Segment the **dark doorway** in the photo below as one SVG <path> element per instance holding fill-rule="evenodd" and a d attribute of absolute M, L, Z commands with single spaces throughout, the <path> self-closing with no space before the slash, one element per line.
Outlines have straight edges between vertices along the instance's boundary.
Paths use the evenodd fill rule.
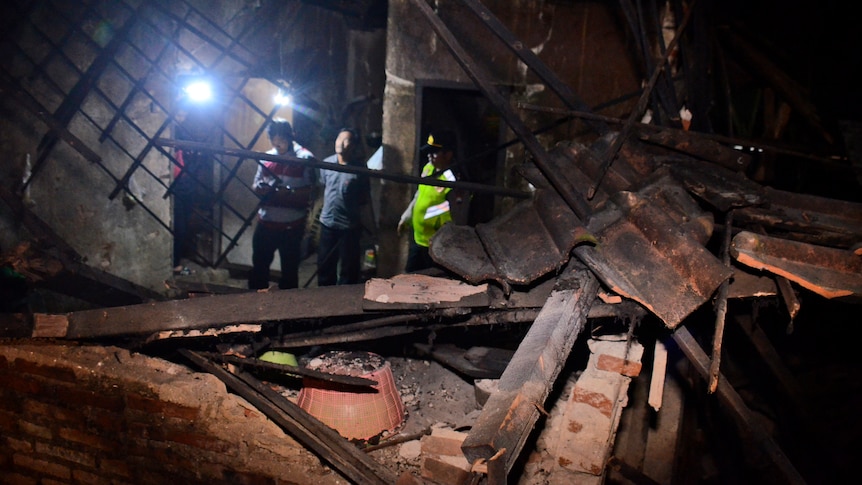
<path fill-rule="evenodd" d="M 417 83 L 417 146 L 415 151 L 414 172 L 418 175 L 426 162 L 419 150 L 432 130 L 454 130 L 458 139 L 458 147 L 456 172 L 460 180 L 496 186 L 501 176 L 505 150 L 498 150 L 502 137 L 500 116 L 488 100 L 474 86 L 451 83 L 427 81 Z M 494 216 L 495 196 L 473 193 L 471 199 L 466 224 L 473 225 L 491 220 Z"/>

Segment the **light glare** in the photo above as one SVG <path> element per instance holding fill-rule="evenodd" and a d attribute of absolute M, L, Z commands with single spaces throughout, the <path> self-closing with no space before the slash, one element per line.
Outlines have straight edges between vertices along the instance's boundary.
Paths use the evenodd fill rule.
<path fill-rule="evenodd" d="M 281 106 L 287 106 L 291 105 L 293 100 L 291 95 L 285 93 L 281 90 L 279 90 L 274 99 L 276 105 Z"/>
<path fill-rule="evenodd" d="M 202 102 L 210 100 L 212 97 L 212 90 L 210 85 L 208 82 L 199 80 L 188 84 L 184 90 L 191 100 L 198 102 Z"/>

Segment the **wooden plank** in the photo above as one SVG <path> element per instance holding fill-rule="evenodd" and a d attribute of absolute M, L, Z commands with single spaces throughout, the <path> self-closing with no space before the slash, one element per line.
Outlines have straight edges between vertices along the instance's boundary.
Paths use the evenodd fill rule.
<path fill-rule="evenodd" d="M 642 467 L 643 473 L 659 483 L 673 483 L 675 475 L 675 457 L 683 426 L 683 416 L 685 407 L 685 398 L 684 391 L 678 378 L 673 377 L 665 379 L 662 387 L 661 407 L 649 421 Z M 685 361 L 676 349 L 674 353 L 676 361 Z M 667 346 L 663 343 L 665 350 L 665 361 L 667 357 Z M 666 344 L 675 347 L 671 341 Z M 670 336 L 665 338 L 670 341 Z"/>
<path fill-rule="evenodd" d="M 665 380 L 667 373 L 667 365 L 668 355 L 667 348 L 662 340 L 656 340 L 654 347 L 654 355 L 648 400 L 648 404 L 657 412 L 661 409 L 664 391 Z"/>
<path fill-rule="evenodd" d="M 247 368 L 256 369 L 260 371 L 272 371 L 301 376 L 327 382 L 337 383 L 348 386 L 373 386 L 378 384 L 378 382 L 367 378 L 336 374 L 323 372 L 299 366 L 267 362 L 254 358 L 240 358 L 240 357 L 208 352 L 198 352 L 199 355 L 215 361 L 232 364 L 240 368 Z"/>
<path fill-rule="evenodd" d="M 396 478 L 393 473 L 375 461 L 333 430 L 278 393 L 248 374 L 240 372 L 235 374 L 228 371 L 192 351 L 181 349 L 180 353 L 202 369 L 214 375 L 224 382 L 226 386 L 244 398 L 300 442 L 335 467 L 346 477 L 355 483 L 364 484 L 388 485 L 396 482 Z M 283 477 L 287 481 L 293 477 Z"/>
<path fill-rule="evenodd" d="M 359 315 L 364 313 L 362 306 L 363 285 L 343 285 L 330 287 L 252 292 L 240 294 L 210 296 L 198 298 L 72 312 L 68 314 L 69 326 L 67 333 L 57 337 L 84 338 L 130 335 L 144 335 L 166 330 L 199 329 L 245 323 L 340 316 Z"/>
<path fill-rule="evenodd" d="M 592 273 L 580 265 L 575 265 L 577 269 L 568 269 L 573 283 L 570 288 L 553 291 L 501 377 L 497 392 L 490 397 L 464 443 L 462 448 L 469 461 L 490 460 L 499 452 L 503 452 L 502 460 L 506 474 L 510 471 L 534 425 L 539 416 L 541 408 L 574 343 L 584 327 L 590 307 L 594 301 L 598 290 L 598 282 Z"/>

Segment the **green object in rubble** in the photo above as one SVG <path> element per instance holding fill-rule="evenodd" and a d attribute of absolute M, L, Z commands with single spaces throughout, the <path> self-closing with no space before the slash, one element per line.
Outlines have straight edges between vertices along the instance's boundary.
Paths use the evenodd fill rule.
<path fill-rule="evenodd" d="M 294 354 L 286 352 L 276 351 L 267 351 L 258 358 L 260 360 L 266 362 L 284 365 L 298 366 L 298 363 Z"/>

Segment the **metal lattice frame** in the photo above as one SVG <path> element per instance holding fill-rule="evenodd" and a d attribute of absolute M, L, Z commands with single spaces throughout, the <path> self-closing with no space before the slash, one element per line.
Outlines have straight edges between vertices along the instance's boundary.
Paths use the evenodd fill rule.
<path fill-rule="evenodd" d="M 235 38 L 185 0 L 173 1 L 92 0 L 74 3 L 46 0 L 27 2 L 20 0 L 6 6 L 17 22 L 0 40 L 7 55 L 0 69 L 0 83 L 9 93 L 17 93 L 15 100 L 47 125 L 49 130 L 40 143 L 31 176 L 22 188 L 39 177 L 47 159 L 61 140 L 67 142 L 86 159 L 98 165 L 116 184 L 107 197 L 114 199 L 122 192 L 174 235 L 170 220 L 164 220 L 130 189 L 130 181 L 137 176 L 148 177 L 164 190 L 163 198 L 172 195 L 174 183 L 166 183 L 144 163 L 154 150 L 182 170 L 178 161 L 170 150 L 155 144 L 177 123 L 177 107 L 164 88 L 178 92 L 173 63 L 177 59 L 201 73 L 214 73 L 224 95 L 223 113 L 236 101 L 262 119 L 259 129 L 249 140 L 241 140 L 224 126 L 217 127 L 226 146 L 251 150 L 276 112 L 266 112 L 241 93 L 255 55 L 241 41 L 255 26 L 251 23 Z M 216 236 L 212 255 L 195 254 L 202 263 L 214 266 L 221 264 L 253 220 L 256 210 L 244 211 L 232 206 L 224 197 L 232 182 L 256 198 L 249 184 L 236 176 L 246 158 L 213 155 L 215 170 L 221 177 L 210 187 L 194 179 L 211 192 L 213 217 L 201 217 Z M 107 166 L 98 154 L 70 131 L 71 121 L 77 117 L 99 132 L 99 143 L 108 143 L 121 154 L 122 175 Z M 139 123 L 127 111 L 141 98 L 149 103 L 156 128 Z M 221 217 L 224 212 L 242 222 L 235 234 L 223 232 Z M 107 118 L 91 111 L 88 104 L 96 104 L 112 114 Z M 89 55 L 71 58 L 66 49 L 73 42 L 78 51 Z M 120 84 L 128 88 L 119 93 L 106 91 L 117 91 Z M 224 249 L 220 248 L 222 239 L 229 242 Z"/>

